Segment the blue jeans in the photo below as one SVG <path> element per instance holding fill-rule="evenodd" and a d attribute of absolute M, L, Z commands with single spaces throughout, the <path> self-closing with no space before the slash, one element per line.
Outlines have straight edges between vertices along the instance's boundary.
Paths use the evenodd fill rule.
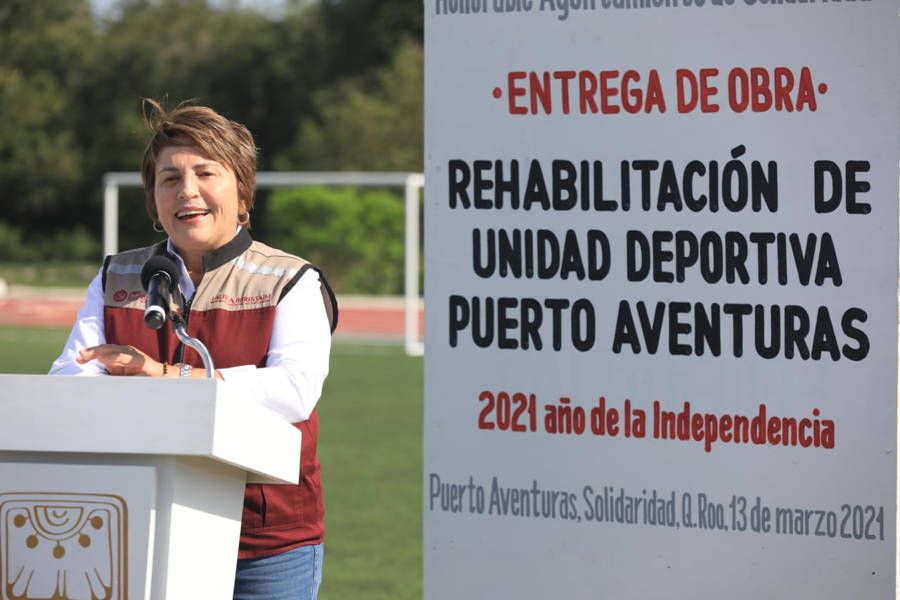
<path fill-rule="evenodd" d="M 302 546 L 288 552 L 260 558 L 238 560 L 234 588 L 234 600 L 316 600 L 322 577 L 323 544 Z"/>

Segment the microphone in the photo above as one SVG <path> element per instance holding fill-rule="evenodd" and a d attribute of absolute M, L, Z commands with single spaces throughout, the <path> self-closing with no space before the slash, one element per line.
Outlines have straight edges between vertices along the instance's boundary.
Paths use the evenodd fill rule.
<path fill-rule="evenodd" d="M 170 297 L 173 290 L 177 288 L 179 277 L 179 268 L 173 260 L 164 255 L 157 255 L 150 258 L 144 265 L 141 272 L 141 282 L 144 289 L 147 293 L 147 297 L 144 318 L 145 324 L 152 329 L 160 329 L 168 318 Z"/>

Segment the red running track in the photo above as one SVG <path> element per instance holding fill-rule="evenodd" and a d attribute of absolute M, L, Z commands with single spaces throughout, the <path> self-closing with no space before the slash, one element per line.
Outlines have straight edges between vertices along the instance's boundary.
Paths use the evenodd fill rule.
<path fill-rule="evenodd" d="M 340 312 L 338 329 L 334 335 L 346 338 L 401 340 L 404 334 L 404 313 L 402 300 L 395 300 L 352 298 L 344 302 L 339 299 Z M 13 295 L 0 298 L 0 325 L 11 326 L 22 326 L 67 327 L 72 326 L 83 299 L 70 293 L 44 295 L 30 293 L 26 295 Z M 423 331 L 424 321 L 423 310 L 419 309 L 419 332 Z"/>

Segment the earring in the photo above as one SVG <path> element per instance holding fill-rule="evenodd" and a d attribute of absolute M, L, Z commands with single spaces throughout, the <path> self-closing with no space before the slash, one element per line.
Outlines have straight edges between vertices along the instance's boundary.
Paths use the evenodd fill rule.
<path fill-rule="evenodd" d="M 239 213 L 238 216 L 238 221 L 239 225 L 244 226 L 248 224 L 250 219 L 249 218 L 249 213 L 243 212 L 245 213 Z"/>
<path fill-rule="evenodd" d="M 160 222 L 156 220 L 154 220 L 152 226 L 153 230 L 159 233 L 163 233 L 165 231 Z"/>

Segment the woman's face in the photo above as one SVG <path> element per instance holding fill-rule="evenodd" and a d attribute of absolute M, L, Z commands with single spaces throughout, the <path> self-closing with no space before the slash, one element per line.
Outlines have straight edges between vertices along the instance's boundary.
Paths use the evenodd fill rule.
<path fill-rule="evenodd" d="M 159 222 L 186 263 L 191 264 L 201 260 L 205 254 L 222 246 L 234 237 L 242 204 L 239 199 L 236 176 L 230 168 L 210 158 L 197 147 L 189 146 L 171 146 L 163 149 L 157 157 L 154 193 Z"/>

